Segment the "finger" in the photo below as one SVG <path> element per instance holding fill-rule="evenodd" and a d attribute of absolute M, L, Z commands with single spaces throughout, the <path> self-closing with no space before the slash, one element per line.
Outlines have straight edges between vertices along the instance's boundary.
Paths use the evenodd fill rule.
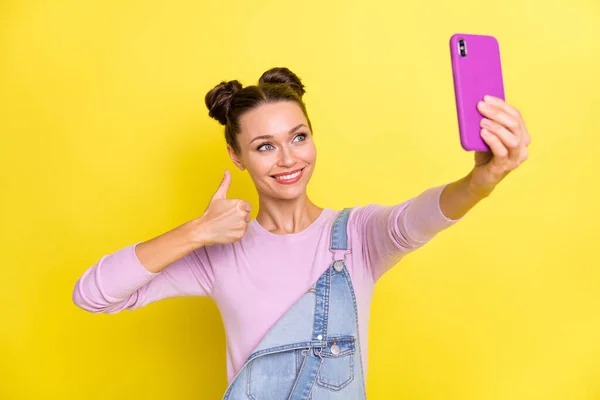
<path fill-rule="evenodd" d="M 520 125 L 520 134 L 526 147 L 530 145 L 531 141 L 531 137 L 528 132 L 525 122 L 519 110 L 512 106 L 508 104 L 503 100 L 497 97 L 489 95 L 485 95 L 484 98 L 484 102 L 503 110 L 504 112 L 517 119 Z"/>
<path fill-rule="evenodd" d="M 216 192 L 213 196 L 213 199 L 226 199 L 227 191 L 229 187 L 231 182 L 231 178 L 230 174 L 228 170 L 225 170 L 225 173 L 219 187 Z"/>
<path fill-rule="evenodd" d="M 499 108 L 508 114 L 518 119 L 521 118 L 520 112 L 514 107 L 510 105 L 504 100 L 500 98 L 493 96 L 489 95 L 485 95 L 483 101 L 493 106 Z"/>
<path fill-rule="evenodd" d="M 525 140 L 527 146 L 530 141 L 525 124 L 525 122 L 520 111 L 516 108 L 505 102 L 506 101 L 497 97 L 489 95 L 484 96 L 484 102 L 485 102 L 502 110 L 509 115 L 517 120 L 520 126 L 521 131 L 521 135 Z"/>
<path fill-rule="evenodd" d="M 249 213 L 247 215 L 246 213 L 245 220 L 248 224 L 251 220 L 251 217 Z"/>
<path fill-rule="evenodd" d="M 478 102 L 478 108 L 482 115 L 487 118 L 496 122 L 502 125 L 516 135 L 522 136 L 521 127 L 519 120 L 505 112 L 501 109 L 483 102 Z"/>
<path fill-rule="evenodd" d="M 497 136 L 510 153 L 515 154 L 517 153 L 521 143 L 521 138 L 506 129 L 506 128 L 499 124 L 484 117 L 481 121 L 481 127 L 491 132 Z"/>
<path fill-rule="evenodd" d="M 498 137 L 491 132 L 482 128 L 481 135 L 485 142 L 487 143 L 495 158 L 500 159 L 508 157 L 508 150 L 503 144 Z"/>
<path fill-rule="evenodd" d="M 242 200 L 239 200 L 238 208 L 249 213 L 252 211 L 252 207 L 250 203 L 246 201 Z"/>

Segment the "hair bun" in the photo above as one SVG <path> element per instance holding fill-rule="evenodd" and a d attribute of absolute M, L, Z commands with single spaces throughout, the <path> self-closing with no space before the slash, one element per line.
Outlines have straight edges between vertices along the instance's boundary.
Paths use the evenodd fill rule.
<path fill-rule="evenodd" d="M 226 125 L 227 121 L 227 116 L 231 108 L 232 100 L 236 93 L 242 89 L 242 85 L 238 80 L 234 80 L 227 82 L 223 81 L 217 85 L 205 95 L 205 102 L 209 112 L 209 116 L 219 121 L 222 125 Z"/>
<path fill-rule="evenodd" d="M 267 83 L 278 84 L 283 84 L 289 86 L 301 97 L 305 94 L 304 86 L 299 77 L 287 68 L 283 67 L 276 67 L 270 69 L 262 74 L 259 80 L 259 84 Z"/>

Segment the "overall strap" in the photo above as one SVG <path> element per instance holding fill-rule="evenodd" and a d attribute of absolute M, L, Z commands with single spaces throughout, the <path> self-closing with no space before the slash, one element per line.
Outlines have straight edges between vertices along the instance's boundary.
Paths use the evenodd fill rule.
<path fill-rule="evenodd" d="M 332 228 L 331 237 L 330 250 L 333 254 L 333 266 L 336 271 L 339 272 L 343 271 L 345 258 L 347 254 L 351 253 L 352 249 L 348 249 L 348 243 L 347 224 L 351 208 L 344 208 L 335 221 Z"/>
<path fill-rule="evenodd" d="M 313 336 L 312 340 L 317 341 L 325 340 L 327 336 L 327 324 L 329 308 L 329 298 L 331 275 L 331 269 L 328 269 L 320 278 L 316 284 L 316 300 L 315 317 L 313 329 Z M 351 208 L 345 208 L 340 213 L 332 225 L 330 250 L 332 251 L 334 260 L 334 266 L 338 272 L 343 268 L 343 262 L 345 255 L 351 252 L 348 247 L 347 223 Z"/>
<path fill-rule="evenodd" d="M 351 208 L 344 208 L 340 213 L 334 222 L 332 228 L 331 237 L 330 251 L 341 250 L 348 250 L 348 245 L 347 224 Z"/>
<path fill-rule="evenodd" d="M 290 395 L 288 400 L 306 400 L 309 396 L 322 362 L 320 354 L 321 349 L 327 346 L 327 327 L 329 312 L 329 301 L 332 271 L 331 266 L 321 276 L 316 284 L 316 300 L 314 320 L 312 341 L 319 352 L 318 356 L 307 356 Z M 345 255 L 351 252 L 348 248 L 347 224 L 350 210 L 350 208 L 345 208 L 338 216 L 333 224 L 331 234 L 331 244 L 330 249 L 334 256 L 334 262 L 332 265 L 337 269 L 340 264 L 343 269 Z"/>

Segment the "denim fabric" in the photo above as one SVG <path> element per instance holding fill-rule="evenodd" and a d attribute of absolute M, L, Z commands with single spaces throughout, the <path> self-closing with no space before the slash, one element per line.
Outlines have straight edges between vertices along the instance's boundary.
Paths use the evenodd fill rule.
<path fill-rule="evenodd" d="M 333 255 L 331 265 L 309 289 L 277 322 L 267 333 L 231 383 L 224 396 L 223 400 L 352 400 L 365 399 L 366 395 L 358 331 L 358 321 L 356 301 L 349 273 L 344 263 L 345 255 L 352 251 L 348 247 L 347 224 L 350 208 L 345 208 L 337 217 L 332 227 L 330 250 Z"/>

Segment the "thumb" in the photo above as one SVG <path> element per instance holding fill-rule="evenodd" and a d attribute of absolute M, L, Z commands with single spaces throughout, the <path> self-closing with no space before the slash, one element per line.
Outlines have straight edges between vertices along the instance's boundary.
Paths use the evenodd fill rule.
<path fill-rule="evenodd" d="M 225 173 L 219 187 L 216 192 L 213 196 L 213 199 L 226 199 L 227 191 L 229 187 L 231 182 L 231 178 L 230 174 L 228 170 L 225 170 Z"/>

